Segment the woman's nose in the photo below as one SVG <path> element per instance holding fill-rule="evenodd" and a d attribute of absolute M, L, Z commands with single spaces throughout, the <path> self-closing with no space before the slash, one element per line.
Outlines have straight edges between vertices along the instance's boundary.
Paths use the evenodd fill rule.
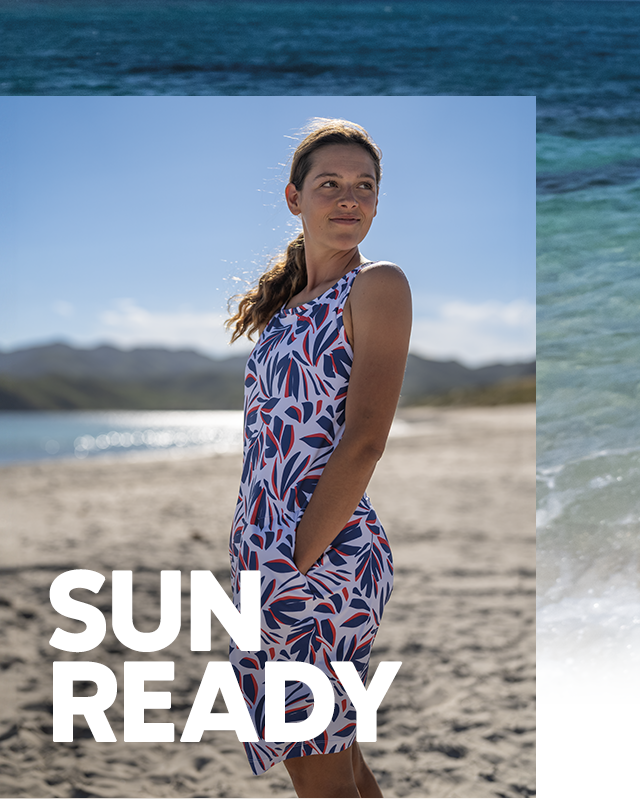
<path fill-rule="evenodd" d="M 357 205 L 357 199 L 355 194 L 352 188 L 346 188 L 342 196 L 339 201 L 341 205 Z"/>

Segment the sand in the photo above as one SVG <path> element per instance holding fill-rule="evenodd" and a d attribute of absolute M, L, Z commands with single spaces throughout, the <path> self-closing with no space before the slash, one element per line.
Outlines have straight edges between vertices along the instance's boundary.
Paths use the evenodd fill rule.
<path fill-rule="evenodd" d="M 216 626 L 211 653 L 192 653 L 189 648 L 188 571 L 209 568 L 226 588 L 228 581 L 227 539 L 239 480 L 240 456 L 157 461 L 63 461 L 11 466 L 0 470 L 2 584 L 0 588 L 2 704 L 0 708 L 0 796 L 26 797 L 294 797 L 282 763 L 260 778 L 252 775 L 234 732 L 208 732 L 198 745 L 178 742 L 208 660 L 226 660 L 227 634 Z M 406 409 L 400 414 L 406 436 L 391 438 L 368 491 L 391 540 L 397 581 L 374 648 L 372 671 L 381 660 L 401 660 L 403 664 L 378 713 L 378 741 L 361 745 L 387 797 L 526 797 L 534 795 L 534 410 L 532 405 L 482 409 Z M 77 593 L 109 614 L 111 601 L 110 572 L 114 569 L 133 569 L 135 621 L 141 630 L 154 630 L 159 620 L 159 570 L 180 569 L 183 573 L 183 630 L 174 644 L 159 653 L 139 654 L 126 650 L 110 630 L 99 648 L 78 654 L 57 651 L 47 643 L 57 625 L 74 632 L 84 626 L 59 616 L 49 604 L 49 585 L 58 574 L 74 568 L 94 569 L 108 578 L 99 594 Z M 52 742 L 52 661 L 94 659 L 110 667 L 118 677 L 119 697 L 107 714 L 118 742 L 97 744 L 79 715 L 74 743 Z M 122 673 L 124 660 L 174 660 L 176 681 L 147 684 L 149 690 L 172 690 L 172 709 L 146 711 L 146 721 L 172 721 L 176 726 L 176 743 L 123 743 Z"/>

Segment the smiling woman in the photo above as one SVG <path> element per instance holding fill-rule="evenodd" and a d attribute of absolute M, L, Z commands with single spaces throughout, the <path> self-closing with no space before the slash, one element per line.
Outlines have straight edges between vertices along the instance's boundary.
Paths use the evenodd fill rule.
<path fill-rule="evenodd" d="M 232 588 L 238 604 L 241 571 L 259 569 L 262 575 L 261 651 L 246 653 L 232 640 L 229 655 L 261 740 L 244 744 L 252 769 L 257 775 L 283 760 L 299 796 L 382 796 L 379 787 L 356 742 L 356 711 L 331 662 L 351 661 L 366 684 L 371 649 L 394 581 L 390 545 L 365 490 L 385 446 L 401 388 L 411 327 L 411 303 L 408 283 L 397 265 L 364 259 L 358 248 L 375 218 L 381 172 L 379 150 L 362 127 L 340 120 L 321 120 L 295 151 L 285 197 L 290 212 L 301 219 L 303 231 L 290 243 L 286 253 L 239 302 L 238 312 L 227 322 L 235 337 L 258 330 L 260 336 L 248 360 L 245 378 L 244 468 L 230 542 Z M 323 670 L 333 686 L 335 708 L 325 732 L 310 741 L 280 742 L 265 740 L 265 670 L 267 662 L 304 661 Z M 304 683 L 290 683 L 286 691 L 287 721 L 305 721 L 313 706 L 312 694 Z"/>

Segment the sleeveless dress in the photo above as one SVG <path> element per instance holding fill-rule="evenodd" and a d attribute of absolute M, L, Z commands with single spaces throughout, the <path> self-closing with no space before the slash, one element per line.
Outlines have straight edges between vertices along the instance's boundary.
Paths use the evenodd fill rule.
<path fill-rule="evenodd" d="M 346 274 L 323 294 L 293 309 L 284 308 L 269 321 L 249 357 L 245 377 L 243 474 L 230 538 L 231 577 L 234 602 L 239 609 L 239 571 L 260 569 L 262 597 L 261 651 L 250 652 L 239 650 L 232 639 L 229 656 L 260 741 L 244 744 L 252 770 L 257 775 L 286 758 L 338 752 L 353 744 L 356 733 L 356 712 L 329 662 L 351 660 L 365 683 L 371 649 L 394 580 L 390 544 L 365 493 L 349 521 L 305 576 L 300 573 L 293 562 L 296 528 L 328 460 L 344 433 L 346 398 L 353 353 L 345 333 L 342 311 L 353 282 L 364 263 Z M 321 669 L 331 679 L 336 703 L 332 720 L 324 733 L 309 742 L 264 742 L 264 668 L 266 661 L 304 661 Z M 303 683 L 286 683 L 286 722 L 302 721 L 313 710 L 312 691 Z"/>

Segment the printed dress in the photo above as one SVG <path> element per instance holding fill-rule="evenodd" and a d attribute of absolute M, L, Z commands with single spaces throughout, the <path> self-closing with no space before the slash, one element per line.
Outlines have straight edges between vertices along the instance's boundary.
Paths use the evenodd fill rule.
<path fill-rule="evenodd" d="M 353 353 L 343 326 L 343 307 L 361 265 L 349 272 L 321 296 L 292 309 L 283 309 L 270 320 L 248 359 L 245 377 L 244 461 L 238 500 L 230 538 L 231 578 L 235 606 L 239 608 L 239 571 L 260 569 L 262 594 L 261 651 L 240 651 L 231 640 L 230 658 L 260 740 L 244 744 L 253 772 L 258 775 L 285 758 L 342 751 L 355 741 L 356 711 L 330 666 L 330 661 L 352 661 L 364 683 L 366 679 L 371 649 L 394 580 L 389 542 L 365 493 L 349 521 L 305 576 L 299 572 L 292 561 L 296 528 L 326 464 L 344 432 L 346 398 Z M 264 742 L 264 666 L 267 661 L 304 661 L 321 669 L 331 680 L 336 698 L 333 717 L 325 732 L 310 742 Z M 286 722 L 303 721 L 312 710 L 313 698 L 306 684 L 286 683 Z"/>

